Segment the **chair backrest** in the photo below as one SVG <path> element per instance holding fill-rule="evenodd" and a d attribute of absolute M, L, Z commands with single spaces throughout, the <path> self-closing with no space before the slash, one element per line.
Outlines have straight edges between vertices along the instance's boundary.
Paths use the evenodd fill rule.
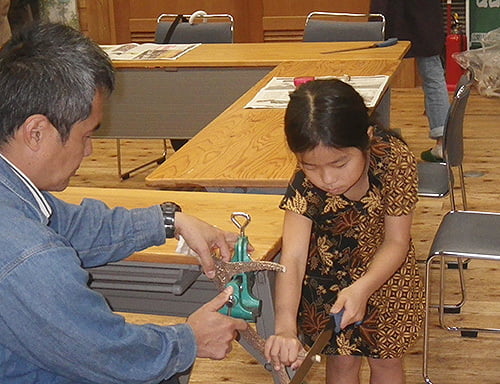
<path fill-rule="evenodd" d="M 305 42 L 315 42 L 368 41 L 380 41 L 384 40 L 385 28 L 385 17 L 381 14 L 334 13 L 330 12 L 311 12 L 306 19 L 303 40 Z M 345 21 L 347 17 L 353 21 Z"/>
<path fill-rule="evenodd" d="M 474 72 L 469 68 L 461 77 L 456 87 L 454 95 L 450 105 L 444 129 L 443 138 L 443 151 L 444 161 L 451 167 L 461 166 L 464 154 L 463 131 L 464 120 L 466 108 L 470 93 L 471 87 L 474 81 Z"/>
<path fill-rule="evenodd" d="M 182 18 L 178 24 L 174 23 L 178 14 L 162 14 L 157 19 L 157 27 L 155 35 L 155 42 L 160 44 L 165 43 L 178 44 L 201 43 L 233 43 L 233 34 L 234 18 L 229 14 L 208 14 L 203 11 L 197 11 L 190 15 L 181 15 Z M 175 24 L 171 33 L 170 37 L 167 42 L 165 39 L 173 23 Z"/>

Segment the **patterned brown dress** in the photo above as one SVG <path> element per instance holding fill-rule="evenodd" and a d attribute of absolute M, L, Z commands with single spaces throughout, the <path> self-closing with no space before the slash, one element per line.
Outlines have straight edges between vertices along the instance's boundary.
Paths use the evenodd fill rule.
<path fill-rule="evenodd" d="M 313 226 L 298 318 L 299 326 L 304 343 L 312 344 L 327 322 L 330 308 L 336 300 L 338 292 L 352 283 L 365 273 L 375 252 L 382 242 L 384 235 L 384 215 L 397 216 L 409 214 L 414 210 L 417 200 L 417 176 L 415 159 L 404 142 L 386 132 L 377 132 L 371 144 L 369 171 L 370 188 L 361 201 L 351 201 L 342 195 L 334 196 L 314 186 L 299 169 L 294 176 L 279 207 L 304 215 L 313 221 Z M 331 355 L 356 355 L 377 358 L 400 358 L 416 339 L 422 323 L 424 310 L 424 297 L 423 286 L 418 273 L 413 243 L 411 243 L 407 257 L 403 264 L 387 282 L 369 298 L 366 314 L 360 326 L 351 325 L 332 338 L 331 342 L 323 352 Z"/>

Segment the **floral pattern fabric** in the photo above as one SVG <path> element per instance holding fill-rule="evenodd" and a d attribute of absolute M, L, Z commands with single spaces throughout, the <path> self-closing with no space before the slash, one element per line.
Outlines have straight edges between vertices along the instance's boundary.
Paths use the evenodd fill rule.
<path fill-rule="evenodd" d="M 350 285 L 365 273 L 374 255 L 384 238 L 384 217 L 407 215 L 414 210 L 417 200 L 417 175 L 415 158 L 404 143 L 398 138 L 386 132 L 376 132 L 370 148 L 369 163 L 369 190 L 360 201 L 352 201 L 342 195 L 332 195 L 316 187 L 309 182 L 301 170 L 296 172 L 279 207 L 308 217 L 313 222 L 306 273 L 303 283 L 302 296 L 298 317 L 299 328 L 304 342 L 311 345 L 329 320 L 329 310 L 336 300 L 338 292 Z M 332 355 L 356 355 L 377 358 L 397 358 L 402 356 L 417 337 L 422 323 L 424 311 L 424 299 L 423 286 L 418 273 L 413 243 L 411 243 L 405 261 L 389 280 L 369 298 L 366 313 L 361 325 L 351 325 L 332 338 L 330 343 L 323 352 Z"/>

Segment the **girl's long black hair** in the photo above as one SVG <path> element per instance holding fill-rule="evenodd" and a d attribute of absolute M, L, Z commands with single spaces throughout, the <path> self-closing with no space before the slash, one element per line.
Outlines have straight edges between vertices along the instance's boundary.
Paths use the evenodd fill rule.
<path fill-rule="evenodd" d="M 363 151 L 369 150 L 370 140 L 367 132 L 372 123 L 362 97 L 352 86 L 340 80 L 332 79 L 330 80 L 316 80 L 303 84 L 290 95 L 290 100 L 285 115 L 285 132 L 288 145 L 292 152 L 301 153 L 311 150 L 320 144 L 330 147 L 338 148 L 355 147 Z"/>

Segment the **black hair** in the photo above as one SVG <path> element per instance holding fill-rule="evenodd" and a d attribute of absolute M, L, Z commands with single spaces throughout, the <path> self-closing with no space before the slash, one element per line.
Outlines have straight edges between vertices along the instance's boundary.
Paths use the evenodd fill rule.
<path fill-rule="evenodd" d="M 74 124 L 89 117 L 91 113 L 93 100 L 97 91 L 107 94 L 111 93 L 114 87 L 114 71 L 110 59 L 100 47 L 80 32 L 63 24 L 42 22 L 31 24 L 22 29 L 7 42 L 0 51 L 0 145 L 8 142 L 27 118 L 35 114 L 43 114 L 55 126 L 64 142 L 68 139 L 71 128 Z"/>
<path fill-rule="evenodd" d="M 300 86 L 291 94 L 285 115 L 285 132 L 288 145 L 293 153 L 303 153 L 313 149 L 320 144 L 330 147 L 338 148 L 355 147 L 363 151 L 369 150 L 370 140 L 368 133 L 368 129 L 372 124 L 369 117 L 367 108 L 360 94 L 350 85 L 340 80 L 331 79 L 329 80 L 314 80 Z"/>

